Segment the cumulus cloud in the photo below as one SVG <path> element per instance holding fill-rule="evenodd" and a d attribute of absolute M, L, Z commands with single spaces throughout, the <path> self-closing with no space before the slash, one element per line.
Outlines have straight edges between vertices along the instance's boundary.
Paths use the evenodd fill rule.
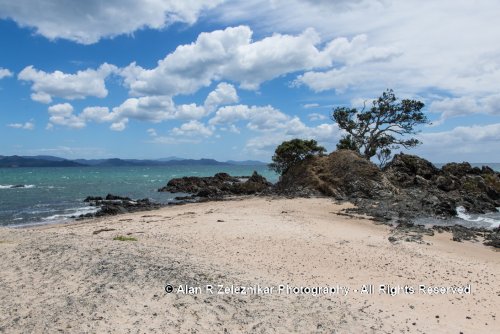
<path fill-rule="evenodd" d="M 199 119 L 203 117 L 207 114 L 207 110 L 203 106 L 199 106 L 195 104 L 188 104 L 176 105 L 170 96 L 144 96 L 146 97 L 130 98 L 117 107 L 115 107 L 109 117 L 112 120 L 136 119 L 142 121 L 147 121 L 157 123 L 167 120 L 180 119 L 189 119 L 187 120 Z"/>
<path fill-rule="evenodd" d="M 308 116 L 310 121 L 314 121 L 325 120 L 328 118 L 325 114 L 315 113 L 310 113 Z"/>
<path fill-rule="evenodd" d="M 13 76 L 13 74 L 10 70 L 0 67 L 0 79 L 3 79 L 4 78 Z"/>
<path fill-rule="evenodd" d="M 103 123 L 111 123 L 110 129 L 116 131 L 123 131 L 126 127 L 130 119 L 158 123 L 168 120 L 198 120 L 206 116 L 218 106 L 237 101 L 238 98 L 235 87 L 226 83 L 220 83 L 213 91 L 209 93 L 203 106 L 198 105 L 194 103 L 190 104 L 186 104 L 176 105 L 171 96 L 147 96 L 136 98 L 130 98 L 111 110 L 107 107 L 97 106 L 86 107 L 80 114 L 75 114 L 72 105 L 68 103 L 59 104 L 49 107 L 50 120 L 49 129 L 54 125 L 59 125 L 74 128 L 83 128 L 88 122 Z M 185 123 L 191 126 L 198 123 Z"/>
<path fill-rule="evenodd" d="M 35 127 L 35 125 L 33 121 L 27 121 L 29 122 L 21 123 L 11 123 L 7 125 L 8 127 L 18 129 L 29 130 L 33 130 Z"/>
<path fill-rule="evenodd" d="M 252 130 L 257 131 L 262 131 L 271 130 L 284 127 L 284 123 L 288 121 L 290 117 L 269 105 L 261 107 L 262 106 L 233 105 L 219 108 L 215 114 L 214 117 L 209 120 L 209 124 L 216 125 L 233 124 L 243 120 L 247 122 L 247 127 Z"/>
<path fill-rule="evenodd" d="M 159 122 L 168 119 L 174 118 L 175 114 L 175 106 L 171 96 L 144 96 L 146 97 L 134 98 L 130 98 L 123 102 L 120 106 L 113 108 L 113 113 L 120 118 L 128 118 L 128 117 L 144 121 Z"/>
<path fill-rule="evenodd" d="M 157 137 L 158 135 L 155 129 L 153 128 L 149 128 L 148 130 L 147 128 L 147 133 L 152 137 Z"/>
<path fill-rule="evenodd" d="M 126 118 L 119 121 L 115 122 L 110 125 L 110 129 L 113 131 L 121 131 L 125 130 L 127 124 L 129 120 Z"/>
<path fill-rule="evenodd" d="M 272 155 L 276 147 L 284 141 L 294 139 L 292 138 L 312 139 L 317 140 L 319 144 L 329 148 L 333 146 L 333 143 L 336 143 L 340 137 L 341 132 L 336 124 L 327 123 L 321 124 L 315 127 L 311 127 L 304 125 L 299 119 L 295 119 L 289 123 L 287 128 L 272 132 L 249 139 L 245 146 L 245 150 L 250 153 L 257 156 L 268 157 Z"/>
<path fill-rule="evenodd" d="M 343 38 L 330 41 L 324 48 L 320 48 L 321 38 L 314 29 L 306 29 L 298 35 L 276 34 L 257 41 L 252 40 L 252 30 L 246 26 L 239 26 L 200 34 L 194 43 L 178 46 L 176 50 L 158 62 L 157 68 L 145 69 L 134 62 L 120 71 L 126 85 L 132 95 L 142 96 L 163 94 L 171 96 L 194 93 L 201 88 L 209 86 L 215 80 L 230 80 L 238 83 L 243 89 L 258 89 L 261 83 L 289 73 L 331 67 L 336 57 L 339 61 L 357 63 L 375 59 L 379 60 L 395 54 L 393 49 L 371 48 L 366 45 L 366 35 L 358 36 L 349 41 Z"/>
<path fill-rule="evenodd" d="M 91 121 L 99 123 L 108 122 L 113 121 L 116 117 L 116 115 L 111 113 L 110 112 L 108 107 L 103 107 L 95 106 L 93 107 L 88 107 L 84 108 L 83 112 L 79 115 L 80 118 L 86 121 Z"/>
<path fill-rule="evenodd" d="M 209 120 L 209 124 L 213 126 L 218 126 L 223 130 L 239 133 L 236 124 L 242 122 L 246 124 L 246 128 L 252 131 L 259 133 L 259 135 L 248 140 L 245 147 L 248 152 L 257 156 L 269 156 L 282 141 L 297 138 L 314 139 L 324 145 L 329 146 L 337 142 L 341 135 L 341 131 L 337 124 L 329 123 L 324 123 L 317 126 L 309 126 L 304 123 L 297 117 L 292 117 L 271 106 L 258 106 L 235 105 L 220 107 L 213 117 Z"/>
<path fill-rule="evenodd" d="M 172 134 L 177 136 L 200 137 L 200 136 L 205 137 L 209 137 L 213 135 L 213 129 L 206 126 L 202 123 L 196 120 L 192 120 L 183 124 L 179 127 L 172 128 Z"/>
<path fill-rule="evenodd" d="M 252 27 L 260 32 L 270 32 L 295 33 L 312 26 L 324 39 L 338 39 L 329 46 L 336 51 L 341 66 L 319 70 L 308 71 L 297 80 L 315 91 L 338 90 L 342 92 L 350 88 L 369 96 L 375 96 L 388 87 L 415 94 L 427 89 L 438 89 L 454 96 L 470 96 L 474 98 L 497 92 L 500 79 L 500 44 L 491 42 L 500 38 L 495 15 L 500 11 L 500 3 L 495 1 L 459 2 L 453 0 L 429 1 L 408 0 L 404 1 L 382 0 L 332 1 L 292 0 L 248 0 L 243 4 L 236 2 L 227 2 L 215 10 L 221 21 L 227 24 L 250 22 Z M 349 41 L 342 37 L 359 36 Z"/>
<path fill-rule="evenodd" d="M 223 0 L 187 0 L 183 1 L 169 0 L 149 0 L 145 1 L 127 0 L 113 0 L 103 1 L 97 0 L 75 1 L 54 0 L 34 1 L 16 1 L 0 0 L 0 18 L 10 18 L 23 27 L 33 27 L 37 33 L 51 40 L 61 38 L 84 44 L 96 43 L 102 38 L 112 37 L 123 34 L 130 34 L 137 30 L 145 28 L 162 29 L 171 24 L 177 22 L 192 24 L 196 22 L 199 16 L 204 10 L 212 8 L 220 4 Z"/>
<path fill-rule="evenodd" d="M 226 104 L 238 103 L 239 99 L 237 92 L 234 86 L 224 82 L 220 82 L 217 86 L 212 92 L 210 92 L 205 100 L 204 105 L 207 111 L 211 112 L 215 110 L 219 106 L 228 105 Z"/>
<path fill-rule="evenodd" d="M 125 129 L 128 119 L 122 118 L 118 118 L 118 115 L 109 111 L 109 108 L 96 106 L 92 107 L 87 107 L 79 114 L 74 113 L 74 109 L 72 105 L 68 103 L 64 103 L 51 106 L 48 108 L 49 116 L 49 124 L 47 125 L 47 129 L 52 129 L 54 125 L 57 125 L 74 129 L 80 129 L 85 127 L 88 122 L 104 123 L 105 122 L 112 122 L 110 130 L 121 131 Z"/>
<path fill-rule="evenodd" d="M 434 113 L 441 113 L 440 119 L 433 123 L 434 125 L 438 125 L 442 123 L 447 119 L 475 114 L 483 114 L 500 116 L 500 94 L 494 94 L 479 98 L 467 96 L 452 98 L 446 98 L 433 101 L 430 107 L 430 111 Z"/>
<path fill-rule="evenodd" d="M 70 100 L 79 99 L 83 99 L 89 96 L 103 98 L 109 95 L 105 85 L 105 79 L 116 70 L 116 66 L 105 63 L 96 70 L 92 69 L 87 69 L 83 71 L 79 71 L 74 74 L 68 74 L 60 71 L 56 71 L 49 73 L 36 69 L 32 66 L 25 67 L 18 75 L 19 80 L 32 82 L 32 93 L 31 98 L 35 101 L 43 103 L 51 103 L 53 96 Z"/>
<path fill-rule="evenodd" d="M 88 120 L 93 120 L 99 122 L 109 121 L 118 123 L 112 129 L 119 128 L 123 130 L 126 124 L 129 119 L 133 119 L 158 123 L 168 120 L 198 120 L 208 115 L 218 106 L 236 102 L 238 101 L 238 96 L 236 90 L 233 85 L 224 82 L 218 84 L 214 90 L 209 93 L 202 106 L 193 103 L 176 105 L 171 96 L 167 95 L 158 95 L 146 96 L 135 98 L 130 98 L 126 100 L 120 105 L 114 108 L 111 113 L 107 108 L 96 107 L 98 110 L 84 110 L 81 116 Z"/>
<path fill-rule="evenodd" d="M 250 130 L 258 132 L 274 132 L 279 131 L 287 135 L 294 136 L 302 136 L 313 130 L 307 126 L 297 117 L 292 117 L 271 106 L 258 106 L 234 105 L 219 108 L 212 119 L 209 120 L 209 124 L 215 126 L 217 125 L 227 127 L 226 130 L 237 130 L 235 124 L 241 121 L 246 122 L 246 127 Z"/>
<path fill-rule="evenodd" d="M 57 104 L 49 107 L 48 110 L 50 116 L 49 118 L 50 124 L 58 125 L 67 127 L 75 129 L 80 129 L 86 126 L 86 124 L 84 120 L 77 116 L 73 112 L 74 110 L 72 105 L 68 103 L 64 103 L 62 104 Z"/>
<path fill-rule="evenodd" d="M 496 123 L 485 125 L 459 126 L 447 131 L 420 133 L 418 138 L 424 143 L 415 151 L 433 161 L 439 162 L 454 161 L 463 161 L 490 162 L 498 158 L 498 144 L 500 141 L 500 123 Z"/>

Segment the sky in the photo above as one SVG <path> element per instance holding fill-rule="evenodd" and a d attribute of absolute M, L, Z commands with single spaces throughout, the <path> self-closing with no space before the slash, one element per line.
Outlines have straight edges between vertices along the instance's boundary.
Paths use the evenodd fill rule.
<path fill-rule="evenodd" d="M 391 0 L 181 0 L 87 0 L 0 0 L 0 155 L 53 155 L 69 158 L 133 158 L 146 159 L 169 157 L 270 161 L 277 144 L 293 138 L 315 139 L 329 151 L 333 151 L 343 133 L 329 116 L 336 106 L 359 107 L 379 96 L 387 89 L 393 89 L 397 97 L 417 99 L 425 103 L 424 111 L 433 124 L 419 127 L 422 145 L 406 153 L 417 154 L 434 162 L 464 161 L 500 163 L 500 25 L 497 18 L 500 2 L 492 0 L 395 1 Z"/>

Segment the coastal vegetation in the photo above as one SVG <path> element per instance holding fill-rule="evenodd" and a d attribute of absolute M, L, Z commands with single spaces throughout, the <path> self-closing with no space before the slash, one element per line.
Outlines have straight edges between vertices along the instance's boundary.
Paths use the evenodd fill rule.
<path fill-rule="evenodd" d="M 276 148 L 275 153 L 272 158 L 273 163 L 269 164 L 269 168 L 279 174 L 283 174 L 292 166 L 299 162 L 316 155 L 323 155 L 327 150 L 323 147 L 318 145 L 317 141 L 313 140 L 293 139 L 289 141 L 285 141 Z"/>
<path fill-rule="evenodd" d="M 408 138 L 407 135 L 413 135 L 417 133 L 416 126 L 428 123 L 428 119 L 423 112 L 424 103 L 420 101 L 405 99 L 399 101 L 392 89 L 388 89 L 378 98 L 372 101 L 372 106 L 366 111 L 366 103 L 361 110 L 355 108 L 339 107 L 335 108 L 331 116 L 332 120 L 336 122 L 341 129 L 345 130 L 347 134 L 343 136 L 337 145 L 337 149 L 349 149 L 357 152 L 367 159 L 370 159 L 376 155 L 382 167 L 390 160 L 392 150 L 402 146 L 407 149 L 417 146 L 422 143 L 417 139 L 412 137 Z"/>

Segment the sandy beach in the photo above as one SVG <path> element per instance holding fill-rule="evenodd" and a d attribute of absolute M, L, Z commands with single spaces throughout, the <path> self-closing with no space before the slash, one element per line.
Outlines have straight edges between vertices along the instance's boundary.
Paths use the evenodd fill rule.
<path fill-rule="evenodd" d="M 256 197 L 226 201 L 210 202 L 168 207 L 153 211 L 121 215 L 70 224 L 23 229 L 0 228 L 0 333 L 363 333 L 494 333 L 500 330 L 500 258 L 498 252 L 477 242 L 455 243 L 448 232 L 424 237 L 424 243 L 387 241 L 392 232 L 389 226 L 377 224 L 367 217 L 350 217 L 336 214 L 352 204 L 339 204 L 327 198 L 294 199 Z M 171 293 L 166 292 L 166 285 L 171 285 Z"/>

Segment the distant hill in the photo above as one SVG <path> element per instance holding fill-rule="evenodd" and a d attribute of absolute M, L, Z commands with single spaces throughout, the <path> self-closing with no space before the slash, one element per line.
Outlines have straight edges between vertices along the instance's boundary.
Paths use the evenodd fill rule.
<path fill-rule="evenodd" d="M 267 165 L 267 163 L 261 161 L 251 160 L 239 161 L 229 160 L 225 162 L 232 165 L 250 166 L 265 165 Z"/>
<path fill-rule="evenodd" d="M 180 158 L 175 156 L 171 156 L 171 157 L 162 158 L 158 159 L 155 160 L 159 161 L 174 161 L 185 160 L 184 158 Z"/>
<path fill-rule="evenodd" d="M 204 165 L 215 166 L 242 165 L 266 165 L 263 162 L 250 160 L 244 161 L 238 161 L 230 160 L 225 162 L 221 162 L 213 159 L 186 159 L 175 157 L 171 157 L 154 160 L 124 159 L 115 158 L 107 159 L 81 159 L 69 160 L 59 157 L 38 155 L 40 156 L 0 156 L 0 168 L 21 167 L 83 167 L 87 166 L 106 167 L 137 166 L 187 166 L 191 165 L 196 166 Z"/>
<path fill-rule="evenodd" d="M 34 156 L 21 156 L 22 158 L 35 159 L 50 161 L 68 161 L 68 159 L 66 159 L 54 156 L 46 155 L 38 155 Z"/>
<path fill-rule="evenodd" d="M 0 168 L 30 167 L 81 167 L 85 165 L 77 163 L 73 161 L 65 160 L 46 160 L 38 158 L 23 157 L 17 156 L 4 156 L 0 158 Z"/>

